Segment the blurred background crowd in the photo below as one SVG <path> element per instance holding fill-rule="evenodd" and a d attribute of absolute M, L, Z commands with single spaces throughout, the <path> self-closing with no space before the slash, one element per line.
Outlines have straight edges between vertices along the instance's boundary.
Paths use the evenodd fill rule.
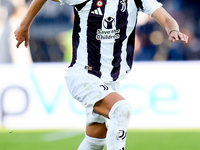
<path fill-rule="evenodd" d="M 70 62 L 72 52 L 71 39 L 73 24 L 73 10 L 72 6 L 66 5 L 60 5 L 59 3 L 48 0 L 37 16 L 34 20 L 30 29 L 30 44 L 28 48 L 25 48 L 22 44 L 18 50 L 15 46 L 17 43 L 14 36 L 14 31 L 18 26 L 26 13 L 29 6 L 32 0 L 0 0 L 0 63 L 15 63 L 20 64 L 36 62 Z M 138 16 L 139 17 L 136 30 L 135 49 L 135 61 L 177 61 L 196 60 L 200 60 L 200 10 L 199 12 L 200 4 L 200 0 L 157 0 L 163 4 L 163 7 L 177 20 L 181 31 L 185 33 L 189 36 L 189 42 L 185 44 L 181 42 L 170 43 L 168 40 L 168 36 L 163 28 L 150 17 L 140 12 Z"/>

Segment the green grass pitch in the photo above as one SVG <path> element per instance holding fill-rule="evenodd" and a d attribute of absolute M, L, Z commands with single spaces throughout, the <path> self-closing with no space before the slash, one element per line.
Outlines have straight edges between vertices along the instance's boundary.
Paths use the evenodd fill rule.
<path fill-rule="evenodd" d="M 35 131 L 37 130 L 29 131 L 20 131 L 0 130 L 0 150 L 77 150 L 78 146 L 84 137 L 84 131 L 66 130 L 53 130 Z M 126 150 L 200 150 L 200 130 L 128 130 L 128 135 L 126 145 Z"/>

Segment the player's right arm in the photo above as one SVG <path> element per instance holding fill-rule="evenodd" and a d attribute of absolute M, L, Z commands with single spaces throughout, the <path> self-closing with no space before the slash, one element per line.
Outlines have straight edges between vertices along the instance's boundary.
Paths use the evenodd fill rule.
<path fill-rule="evenodd" d="M 25 46 L 28 47 L 29 43 L 29 29 L 32 22 L 35 17 L 40 10 L 47 0 L 33 0 L 28 10 L 28 11 L 25 16 L 18 28 L 16 29 L 14 33 L 17 41 L 16 47 L 18 48 L 20 44 L 24 41 L 25 41 Z"/>

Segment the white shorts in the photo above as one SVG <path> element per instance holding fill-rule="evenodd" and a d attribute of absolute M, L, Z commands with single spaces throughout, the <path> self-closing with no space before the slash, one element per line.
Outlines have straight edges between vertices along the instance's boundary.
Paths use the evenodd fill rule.
<path fill-rule="evenodd" d="M 88 71 L 83 69 L 81 70 L 79 70 L 75 68 L 72 67 L 68 69 L 65 75 L 65 78 L 68 89 L 71 95 L 82 104 L 85 108 L 87 116 L 86 125 L 89 125 L 95 122 L 99 123 L 103 123 L 106 122 L 107 118 L 101 115 L 94 113 L 93 112 L 93 108 L 95 103 L 104 98 L 109 94 L 113 92 L 118 92 L 119 90 L 119 82 L 108 83 L 104 83 L 102 80 L 95 76 L 86 72 Z"/>

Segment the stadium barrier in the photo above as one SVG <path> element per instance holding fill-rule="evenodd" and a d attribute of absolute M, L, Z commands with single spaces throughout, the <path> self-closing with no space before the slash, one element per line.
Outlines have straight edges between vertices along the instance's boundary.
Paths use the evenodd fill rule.
<path fill-rule="evenodd" d="M 21 66 L 9 64 L 0 64 L 0 128 L 13 129 L 63 129 L 68 128 L 81 129 L 85 129 L 85 115 L 84 108 L 77 101 L 72 98 L 67 89 L 65 84 L 64 75 L 69 64 L 63 63 L 35 63 L 29 66 Z M 127 79 L 123 80 L 121 83 L 120 93 L 130 102 L 133 108 L 132 117 L 129 128 L 200 128 L 200 91 L 200 61 L 192 61 L 190 62 L 135 62 L 131 72 L 127 75 Z"/>

